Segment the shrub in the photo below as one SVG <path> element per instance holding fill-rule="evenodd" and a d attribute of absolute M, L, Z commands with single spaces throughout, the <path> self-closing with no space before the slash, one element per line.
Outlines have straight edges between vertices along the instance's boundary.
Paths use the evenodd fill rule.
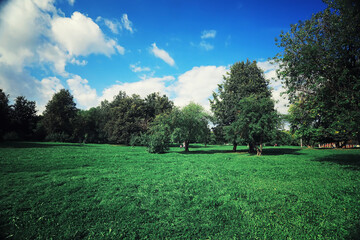
<path fill-rule="evenodd" d="M 45 140 L 47 141 L 54 142 L 72 142 L 72 141 L 71 137 L 67 134 L 63 132 L 59 133 L 52 133 L 46 136 Z"/>
<path fill-rule="evenodd" d="M 129 144 L 132 146 L 147 146 L 148 144 L 148 135 L 145 133 L 139 133 L 141 134 L 136 134 L 131 136 Z"/>
<path fill-rule="evenodd" d="M 148 151 L 151 153 L 163 153 L 169 150 L 169 144 L 170 138 L 168 128 L 167 126 L 157 125 L 151 129 L 151 133 L 148 137 L 148 143 L 147 141 Z"/>

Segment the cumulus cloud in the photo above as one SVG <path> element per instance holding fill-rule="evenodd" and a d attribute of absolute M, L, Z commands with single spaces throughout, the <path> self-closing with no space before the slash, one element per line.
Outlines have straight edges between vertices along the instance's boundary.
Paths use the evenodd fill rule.
<path fill-rule="evenodd" d="M 216 36 L 216 32 L 217 34 L 216 30 L 206 30 L 202 31 L 201 39 L 215 38 Z"/>
<path fill-rule="evenodd" d="M 74 75 L 72 78 L 67 80 L 67 83 L 76 101 L 80 106 L 82 108 L 89 109 L 89 108 L 97 106 L 99 104 L 99 100 L 95 89 L 91 88 L 88 83 L 88 80 L 84 79 L 77 75 Z"/>
<path fill-rule="evenodd" d="M 46 103 L 51 99 L 53 95 L 65 87 L 61 84 L 61 80 L 56 77 L 47 77 L 49 78 L 45 78 L 40 81 L 39 80 L 35 80 L 35 90 L 38 94 L 37 101 L 36 100 L 37 107 L 40 113 L 44 111 Z"/>
<path fill-rule="evenodd" d="M 147 78 L 145 77 L 139 81 L 135 82 L 129 83 L 116 84 L 109 87 L 104 90 L 100 99 L 101 101 L 105 100 L 112 101 L 114 96 L 118 94 L 120 90 L 121 91 L 125 91 L 128 95 L 137 94 L 144 98 L 145 97 L 151 93 L 155 92 L 159 92 L 163 94 L 169 94 L 166 85 L 168 85 L 166 84 L 176 79 L 172 76 L 164 76 L 166 77 L 158 78 Z"/>
<path fill-rule="evenodd" d="M 107 39 L 97 24 L 90 18 L 84 15 L 79 12 L 74 12 L 70 18 L 64 17 L 58 17 L 54 19 L 51 23 L 51 27 L 53 36 L 56 42 L 61 46 L 71 55 L 80 56 L 78 55 L 86 56 L 93 53 L 103 54 L 107 56 L 114 54 L 116 49 L 120 47 L 115 40 L 111 39 Z"/>
<path fill-rule="evenodd" d="M 132 22 L 128 19 L 128 15 L 127 14 L 123 14 L 121 20 L 122 24 L 123 22 L 123 27 L 132 33 L 133 33 Z"/>
<path fill-rule="evenodd" d="M 152 46 L 151 52 L 157 57 L 161 59 L 165 62 L 171 66 L 173 66 L 175 65 L 175 61 L 174 60 L 165 50 L 161 49 L 159 49 L 156 45 L 156 43 L 153 43 Z"/>
<path fill-rule="evenodd" d="M 2 5 L 0 16 L 0 87 L 12 97 L 22 95 L 32 100 L 36 100 L 39 109 L 43 110 L 46 103 L 54 93 L 64 87 L 57 75 L 64 77 L 73 76 L 65 71 L 67 64 L 86 65 L 87 61 L 80 58 L 92 54 L 102 54 L 109 56 L 116 53 L 124 54 L 125 49 L 114 40 L 106 36 L 92 19 L 78 12 L 74 12 L 70 18 L 64 16 L 62 12 L 54 6 L 55 0 L 11 0 Z M 69 84 L 80 104 L 87 106 L 84 102 L 84 92 L 90 96 L 94 96 L 87 82 L 79 77 L 73 77 Z M 35 65 L 39 67 L 35 71 L 43 70 L 43 73 L 51 76 L 38 80 L 30 74 Z M 71 5 L 76 1 L 69 1 Z"/>
<path fill-rule="evenodd" d="M 224 76 L 228 70 L 225 66 L 202 66 L 198 67 L 195 67 L 192 69 L 179 76 L 176 84 L 170 88 L 175 95 L 174 102 L 177 106 L 184 106 L 192 101 L 201 104 L 206 110 L 210 110 L 209 98 L 211 97 L 213 90 L 214 92 L 222 81 Z"/>
<path fill-rule="evenodd" d="M 41 13 L 47 9 L 52 9 L 49 7 L 50 1 L 30 1 L 14 0 L 6 3 L 2 8 L 0 15 L 0 64 L 5 64 L 21 69 L 25 64 L 34 59 L 34 49 L 40 42 L 39 36 L 47 33 L 48 22 L 50 15 Z"/>

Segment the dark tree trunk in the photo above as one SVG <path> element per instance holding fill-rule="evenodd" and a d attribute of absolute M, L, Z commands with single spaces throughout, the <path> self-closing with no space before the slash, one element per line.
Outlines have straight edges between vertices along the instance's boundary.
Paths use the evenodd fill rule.
<path fill-rule="evenodd" d="M 185 141 L 185 152 L 189 152 L 189 142 L 187 141 Z"/>
<path fill-rule="evenodd" d="M 233 150 L 231 151 L 236 152 L 237 150 L 237 143 L 233 143 Z"/>
<path fill-rule="evenodd" d="M 255 144 L 253 143 L 249 143 L 249 148 L 248 152 L 251 153 L 255 153 L 256 152 L 255 149 Z"/>

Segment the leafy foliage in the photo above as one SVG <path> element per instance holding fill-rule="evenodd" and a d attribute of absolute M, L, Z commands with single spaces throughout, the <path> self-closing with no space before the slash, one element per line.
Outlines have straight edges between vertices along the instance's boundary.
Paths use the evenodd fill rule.
<path fill-rule="evenodd" d="M 209 133 L 208 126 L 209 120 L 209 116 L 205 111 L 202 106 L 194 103 L 190 103 L 181 109 L 174 109 L 171 116 L 172 118 L 172 138 L 174 142 L 185 142 L 185 151 L 188 152 L 189 150 L 189 144 L 198 140 L 205 140 L 205 139 Z"/>
<path fill-rule="evenodd" d="M 360 6 L 358 1 L 326 0 L 328 6 L 325 10 L 313 15 L 309 20 L 292 25 L 290 32 L 280 34 L 280 41 L 276 44 L 284 50 L 274 59 L 280 64 L 279 77 L 284 79 L 293 108 L 291 112 L 293 114 L 292 121 L 293 128 L 297 135 L 305 138 L 308 142 L 325 141 L 344 141 L 357 138 L 360 142 L 360 19 Z"/>
<path fill-rule="evenodd" d="M 11 125 L 12 130 L 18 134 L 21 139 L 29 139 L 32 137 L 34 129 L 36 128 L 37 119 L 35 102 L 33 101 L 28 101 L 24 96 L 20 96 L 15 99 L 15 102 L 11 109 Z"/>
<path fill-rule="evenodd" d="M 2 89 L 0 89 L 0 139 L 1 141 L 4 134 L 7 130 L 9 125 L 10 119 L 10 110 L 9 101 L 9 97 L 8 95 L 4 93 Z"/>
<path fill-rule="evenodd" d="M 52 137 L 61 136 L 59 140 L 64 141 L 64 139 L 69 138 L 71 141 L 71 137 L 73 134 L 74 127 L 73 122 L 77 115 L 78 110 L 74 101 L 73 102 L 73 97 L 68 90 L 62 89 L 52 97 L 52 98 L 48 103 L 44 112 L 43 123 L 48 135 L 53 136 L 48 140 L 52 140 L 56 141 L 57 139 Z"/>
<path fill-rule="evenodd" d="M 217 120 L 217 124 L 224 129 L 225 138 L 229 143 L 233 144 L 233 151 L 236 151 L 237 145 L 241 143 L 249 143 L 249 151 L 252 152 L 256 143 L 261 143 L 271 135 L 276 126 L 276 114 L 273 103 L 270 99 L 270 91 L 268 87 L 268 82 L 264 77 L 262 70 L 258 68 L 256 62 L 238 62 L 231 66 L 230 71 L 224 78 L 224 83 L 219 85 L 218 93 L 213 93 L 213 100 L 210 101 L 212 109 Z"/>

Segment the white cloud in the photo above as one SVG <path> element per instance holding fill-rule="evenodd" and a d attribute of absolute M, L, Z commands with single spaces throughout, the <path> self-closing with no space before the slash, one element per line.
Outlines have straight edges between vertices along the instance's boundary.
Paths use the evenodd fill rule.
<path fill-rule="evenodd" d="M 200 43 L 200 47 L 206 50 L 206 51 L 210 51 L 210 50 L 214 49 L 214 46 L 210 44 L 205 41 L 201 41 Z"/>
<path fill-rule="evenodd" d="M 121 21 L 123 24 L 124 28 L 131 32 L 132 33 L 133 33 L 132 22 L 128 19 L 128 15 L 127 14 L 123 14 L 121 20 Z"/>
<path fill-rule="evenodd" d="M 75 1 L 76 0 L 68 0 L 68 2 L 72 7 L 74 5 Z"/>
<path fill-rule="evenodd" d="M 159 92 L 163 94 L 168 94 L 168 90 L 166 86 L 166 83 L 174 80 L 175 78 L 171 76 L 164 76 L 166 77 L 158 78 L 144 78 L 141 80 L 136 82 L 128 83 L 116 84 L 111 86 L 103 91 L 103 95 L 100 99 L 101 101 L 105 100 L 112 101 L 114 96 L 118 94 L 120 90 L 121 91 L 125 91 L 128 95 L 137 94 L 144 98 L 145 97 L 149 94 L 155 92 Z"/>
<path fill-rule="evenodd" d="M 109 55 L 116 53 L 124 54 L 125 49 L 114 40 L 105 36 L 97 24 L 90 18 L 78 12 L 74 12 L 71 18 L 66 18 L 62 12 L 54 6 L 55 0 L 12 0 L 3 4 L 0 10 L 0 87 L 13 98 L 22 95 L 31 100 L 36 100 L 37 108 L 42 111 L 55 92 L 64 87 L 59 78 L 55 77 L 58 73 L 64 77 L 72 75 L 65 70 L 67 64 L 86 65 L 87 61 L 78 57 L 95 53 Z M 96 98 L 87 82 L 76 76 L 69 81 L 69 85 L 74 92 L 77 100 L 85 107 L 93 103 L 89 99 Z M 32 76 L 29 68 L 51 76 L 39 80 Z M 71 5 L 75 1 L 70 1 Z M 88 103 L 83 99 L 87 99 Z"/>
<path fill-rule="evenodd" d="M 120 23 L 116 21 L 112 21 L 108 19 L 104 19 L 104 22 L 107 27 L 115 34 L 117 34 L 120 32 L 118 31 L 122 29 L 122 28 Z"/>
<path fill-rule="evenodd" d="M 99 100 L 97 95 L 96 90 L 90 87 L 87 80 L 83 79 L 79 76 L 75 74 L 72 78 L 67 80 L 67 83 L 76 101 L 79 105 L 79 107 L 87 109 L 97 106 L 99 104 Z"/>
<path fill-rule="evenodd" d="M 192 69 L 179 76 L 176 84 L 170 88 L 175 95 L 174 102 L 177 106 L 183 106 L 187 105 L 191 101 L 201 104 L 206 110 L 210 110 L 209 98 L 211 97 L 213 91 L 215 91 L 222 80 L 228 69 L 224 66 L 201 66 L 199 67 L 195 67 Z"/>
<path fill-rule="evenodd" d="M 35 89 L 38 95 L 36 103 L 40 113 L 45 110 L 45 106 L 49 100 L 53 97 L 53 95 L 65 87 L 61 84 L 61 80 L 56 77 L 49 77 L 41 80 L 42 81 L 35 80 L 35 85 L 36 89 Z"/>
<path fill-rule="evenodd" d="M 173 66 L 175 65 L 175 61 L 173 59 L 165 50 L 161 49 L 159 49 L 156 45 L 156 43 L 153 43 L 152 46 L 151 52 L 157 57 L 161 59 L 171 66 Z"/>
<path fill-rule="evenodd" d="M 106 39 L 104 35 L 98 25 L 90 18 L 84 15 L 79 12 L 74 12 L 70 18 L 62 17 L 58 17 L 54 19 L 51 23 L 51 27 L 54 39 L 59 44 L 71 55 L 80 56 L 86 56 L 93 53 L 105 54 L 103 55 L 109 56 L 115 53 L 115 49 L 122 48 L 121 46 L 117 45 L 116 41 L 112 39 Z"/>
<path fill-rule="evenodd" d="M 150 71 L 152 70 L 148 67 L 143 67 L 139 66 L 140 62 L 139 62 L 135 64 L 130 64 L 130 69 L 134 72 L 143 72 Z"/>
<path fill-rule="evenodd" d="M 34 49 L 40 42 L 39 36 L 47 33 L 47 23 L 50 16 L 42 13 L 44 9 L 52 9 L 48 6 L 50 1 L 32 1 L 14 0 L 7 3 L 2 7 L 0 15 L 0 63 L 12 66 L 21 69 L 23 65 L 34 59 Z"/>
<path fill-rule="evenodd" d="M 73 58 L 70 60 L 70 63 L 81 66 L 85 66 L 87 63 L 87 61 L 85 60 L 80 61 L 80 60 Z"/>
<path fill-rule="evenodd" d="M 273 88 L 272 93 L 272 97 L 276 102 L 275 107 L 278 111 L 279 113 L 283 114 L 287 114 L 288 112 L 289 104 L 288 95 L 286 94 L 281 94 L 287 90 L 283 88 L 283 83 L 282 85 L 281 80 L 277 80 L 277 76 L 276 71 L 278 67 L 278 65 L 277 64 L 273 64 L 269 61 L 259 61 L 258 63 L 257 61 L 257 66 L 263 70 L 266 79 L 270 80 L 270 87 L 272 87 Z"/>
<path fill-rule="evenodd" d="M 206 30 L 202 31 L 201 39 L 215 38 L 216 36 L 216 32 L 217 34 L 216 30 Z"/>

